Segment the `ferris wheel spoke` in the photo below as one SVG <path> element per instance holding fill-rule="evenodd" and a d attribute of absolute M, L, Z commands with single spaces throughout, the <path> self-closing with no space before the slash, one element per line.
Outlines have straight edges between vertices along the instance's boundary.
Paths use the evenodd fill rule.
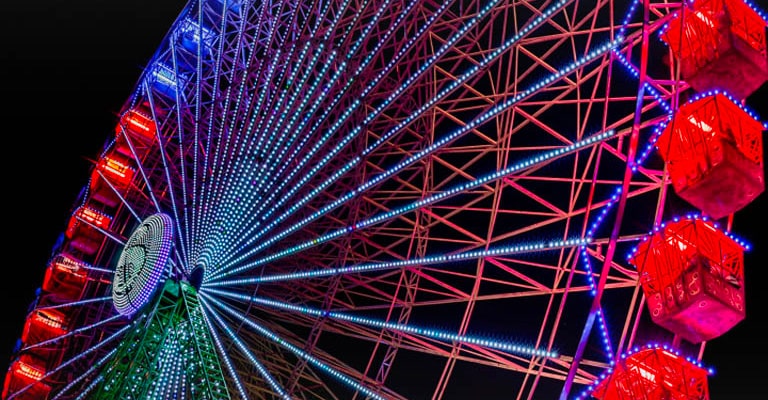
<path fill-rule="evenodd" d="M 236 27 L 237 32 L 234 53 L 231 48 L 225 47 L 227 22 L 226 13 L 223 13 L 221 20 L 219 44 L 215 62 L 213 79 L 214 83 L 213 100 L 208 112 L 207 137 L 207 147 L 206 154 L 213 154 L 213 159 L 210 167 L 205 167 L 206 174 L 210 175 L 201 194 L 204 203 L 209 207 L 213 198 L 220 197 L 221 188 L 228 186 L 220 184 L 222 180 L 220 174 L 222 166 L 230 162 L 236 153 L 229 150 L 230 134 L 226 122 L 231 113 L 231 126 L 236 123 L 237 119 L 242 118 L 240 109 L 250 110 L 251 95 L 246 97 L 247 107 L 243 108 L 239 106 L 243 96 L 246 84 L 249 80 L 250 65 L 257 53 L 269 48 L 273 39 L 275 30 L 286 23 L 274 20 L 269 31 L 263 38 L 261 30 L 257 31 L 249 46 L 247 52 L 243 53 L 242 46 L 245 30 L 248 25 L 244 19 Z M 272 6 L 278 13 L 288 2 L 282 2 L 260 4 L 254 12 L 258 14 L 258 19 L 260 22 Z M 204 239 L 207 235 L 207 230 L 210 225 L 209 221 L 215 212 L 208 210 L 202 216 L 201 222 L 197 227 L 203 232 L 195 235 Z M 229 82 L 223 96 L 223 107 L 218 99 L 220 80 Z M 235 105 L 235 112 L 230 112 L 232 90 L 239 86 Z M 217 129 L 216 151 L 211 151 L 210 146 L 213 144 L 215 121 L 219 122 Z M 262 65 L 261 60 L 256 69 L 256 77 L 260 74 Z M 242 71 L 239 85 L 237 83 L 237 73 Z M 244 66 L 239 63 L 241 56 L 246 59 Z M 240 140 L 240 129 L 236 134 L 240 143 L 246 139 Z M 250 11 L 250 1 L 246 5 Z M 198 252 L 200 247 L 198 243 Z"/>
<path fill-rule="evenodd" d="M 427 256 L 420 258 L 397 260 L 389 262 L 359 264 L 333 268 L 322 267 L 314 270 L 303 270 L 290 273 L 265 275 L 258 277 L 224 280 L 214 280 L 203 284 L 202 288 L 227 287 L 246 285 L 250 285 L 328 277 L 343 275 L 363 273 L 369 273 L 420 266 L 433 265 L 446 265 L 487 257 L 507 256 L 515 254 L 528 254 L 561 249 L 589 243 L 588 239 L 572 239 L 535 242 L 526 242 L 518 245 L 491 247 L 484 250 L 476 250 L 456 253 Z"/>
<path fill-rule="evenodd" d="M 613 43 L 608 43 L 554 74 L 549 76 L 527 90 L 497 105 L 487 112 L 479 116 L 468 124 L 447 135 L 426 148 L 416 153 L 364 183 L 353 191 L 349 192 L 291 227 L 264 241 L 259 245 L 254 247 L 242 256 L 224 264 L 214 277 L 219 275 L 226 276 L 232 273 L 250 268 L 278 258 L 281 256 L 273 255 L 236 268 L 230 271 L 226 271 L 236 262 L 242 261 L 246 257 L 255 254 L 306 225 L 320 216 L 327 213 L 349 200 L 366 191 L 410 165 L 430 155 L 465 134 L 471 131 L 491 118 L 512 107 L 518 102 L 534 93 L 543 87 L 551 84 L 581 66 L 595 60 L 612 49 Z M 326 239 L 331 239 L 344 233 L 342 231 L 336 231 L 333 236 L 329 235 Z M 292 252 L 313 245 L 313 243 L 305 244 L 301 248 L 297 247 Z M 284 250 L 280 253 L 290 254 L 288 250 Z M 326 188 L 321 186 L 321 190 Z"/>
<path fill-rule="evenodd" d="M 195 241 L 196 245 L 195 259 L 199 259 L 205 241 L 207 236 L 214 227 L 210 220 L 216 216 L 216 211 L 206 211 L 198 210 L 197 227 L 194 234 L 197 239 Z M 206 208 L 213 207 L 213 205 L 208 203 L 212 200 L 206 195 L 206 191 L 203 191 L 200 196 L 206 199 L 199 201 L 199 207 L 205 207 Z M 250 143 L 253 139 L 248 132 L 243 136 L 242 143 Z M 267 90 L 265 85 L 260 92 L 260 100 L 266 94 Z M 266 81 L 269 81 L 273 70 L 268 67 Z M 280 58 L 280 51 L 277 49 L 274 59 Z M 211 182 L 208 186 L 211 186 L 215 183 Z M 213 221 L 217 224 L 221 224 L 221 222 Z"/>
<path fill-rule="evenodd" d="M 225 117 L 221 118 L 218 128 L 219 142 L 219 147 L 216 153 L 222 155 L 219 162 L 215 163 L 211 175 L 213 181 L 221 181 L 225 182 L 215 191 L 216 195 L 210 195 L 209 198 L 220 195 L 222 188 L 227 187 L 229 178 L 228 174 L 222 171 L 236 161 L 238 148 L 245 142 L 245 138 L 240 135 L 242 130 L 238 129 L 233 132 L 228 131 L 237 125 L 238 118 L 246 118 L 240 110 L 249 110 L 251 106 L 251 101 L 256 97 L 247 93 L 246 89 L 252 64 L 260 48 L 261 39 L 257 36 L 246 48 L 245 64 L 241 66 L 232 66 L 234 78 L 238 70 L 242 70 L 239 84 L 233 83 L 227 86 L 227 92 L 222 113 Z M 244 41 L 244 32 L 248 24 L 243 21 L 238 27 L 236 42 L 235 57 L 236 60 L 242 52 L 241 47 Z M 256 25 L 261 26 L 260 22 L 269 8 L 267 3 L 262 3 L 257 11 L 258 15 Z M 235 101 L 231 103 L 232 89 L 239 86 Z M 259 59 L 255 70 L 260 71 L 263 59 Z M 233 134 L 234 141 L 223 139 Z M 230 141 L 234 143 L 230 151 Z M 231 115 L 228 122 L 226 116 Z M 229 110 L 231 104 L 234 110 Z M 220 147 L 223 142 L 224 148 Z"/>
<path fill-rule="evenodd" d="M 315 96 L 318 90 L 335 85 L 342 72 L 346 69 L 347 62 L 337 60 L 338 50 L 347 39 L 361 14 L 367 8 L 368 0 L 364 0 L 362 5 L 357 6 L 358 10 L 350 22 L 345 22 L 346 30 L 338 39 L 338 43 L 330 42 L 330 36 L 341 19 L 343 12 L 338 13 L 322 39 L 313 58 L 315 63 L 323 62 L 319 72 L 315 73 L 314 83 L 308 84 L 314 65 L 307 66 L 303 79 L 294 80 L 295 71 L 286 79 L 287 89 L 293 87 L 290 99 L 281 106 L 278 99 L 278 107 L 282 110 L 280 117 L 276 123 L 270 123 L 275 114 L 271 114 L 266 124 L 267 132 L 261 136 L 274 135 L 275 130 L 283 132 L 276 140 L 270 140 L 265 143 L 272 145 L 264 163 L 265 167 L 257 169 L 255 180 L 259 182 L 256 191 L 260 190 L 265 182 L 272 176 L 271 172 L 280 160 L 274 160 L 276 151 L 284 151 L 297 136 L 297 131 L 292 129 L 299 113 L 314 96 L 317 104 L 324 99 L 327 90 L 320 90 L 320 95 Z M 350 59 L 359 45 L 366 37 L 366 32 L 370 32 L 376 22 L 376 19 L 369 21 L 367 25 L 351 51 L 347 53 L 346 58 Z M 283 146 L 284 132 L 293 131 L 290 141 Z M 323 79 L 332 65 L 336 70 L 330 79 Z M 298 106 L 296 103 L 299 92 L 298 87 L 305 92 Z M 325 60 L 320 59 L 325 47 L 328 47 L 329 54 Z M 287 114 L 293 114 L 288 125 L 284 125 Z M 340 8 L 347 9 L 348 2 Z M 306 115 L 311 115 L 313 111 L 309 111 Z M 280 95 L 282 96 L 287 90 Z"/>
<path fill-rule="evenodd" d="M 358 380 L 353 378 L 331 366 L 315 356 L 306 352 L 293 344 L 286 341 L 268 329 L 242 315 L 238 312 L 220 301 L 202 292 L 201 296 L 244 323 L 252 329 L 257 331 L 266 338 L 275 342 L 292 353 L 296 356 L 304 360 L 313 366 L 318 368 L 335 379 L 355 390 L 360 391 L 373 398 L 381 400 L 385 399 L 373 389 L 361 384 Z"/>
<path fill-rule="evenodd" d="M 201 298 L 201 302 L 204 306 L 206 311 L 204 314 L 206 321 L 214 337 L 216 345 L 224 359 L 232 377 L 235 381 L 237 387 L 241 394 L 242 398 L 248 398 L 238 377 L 225 350 L 222 345 L 218 335 L 211 322 L 208 318 L 209 314 L 217 322 L 220 329 L 224 330 L 238 348 L 248 359 L 274 391 L 282 398 L 286 400 L 290 400 L 291 398 L 259 360 L 237 336 L 227 324 L 222 320 L 220 315 L 208 305 L 206 300 Z"/>
<path fill-rule="evenodd" d="M 96 344 L 75 355 L 71 358 L 63 362 L 56 367 L 39 378 L 38 380 L 41 381 L 61 370 L 80 359 L 84 358 L 87 355 L 98 350 L 103 346 L 115 339 L 118 338 L 130 328 L 133 324 L 127 324 L 127 325 L 102 340 Z M 86 377 L 98 369 L 98 364 L 102 363 L 110 357 L 116 350 L 115 348 L 103 357 L 87 371 L 75 379 L 78 382 Z M 8 400 L 14 398 L 30 389 L 37 382 L 35 381 L 17 391 L 9 396 Z M 73 381 L 72 384 L 62 389 L 57 395 L 57 397 L 72 387 Z"/>
<path fill-rule="evenodd" d="M 375 47 L 352 74 L 343 87 L 328 106 L 324 110 L 323 114 L 318 118 L 311 128 L 308 134 L 304 135 L 302 141 L 293 151 L 288 159 L 294 159 L 298 156 L 298 152 L 303 149 L 309 138 L 313 137 L 322 122 L 325 121 L 342 99 L 346 92 L 366 67 L 372 63 L 376 55 L 382 50 L 383 46 L 401 25 L 417 3 L 416 1 L 411 1 L 377 42 Z M 371 91 L 373 86 L 377 84 L 396 63 L 397 59 L 401 59 L 416 41 L 412 40 L 407 43 L 406 47 L 400 50 L 388 64 L 385 71 L 381 72 L 361 95 L 362 96 Z M 374 24 L 369 23 L 365 32 L 358 40 L 346 56 L 347 60 L 351 60 L 357 53 Z M 449 5 L 452 0 L 442 4 L 431 16 L 425 25 L 418 29 L 419 35 L 423 34 L 426 30 Z M 316 142 L 312 149 L 299 164 L 299 168 L 305 164 L 309 158 L 315 154 L 318 150 L 328 139 L 333 132 L 328 132 L 322 139 Z M 282 164 L 275 176 L 281 176 L 285 171 L 287 164 Z M 309 119 L 305 117 L 301 122 L 297 131 L 302 131 Z M 320 105 L 321 98 L 316 101 L 316 107 L 309 112 L 314 113 Z M 349 113 L 344 113 L 343 118 L 348 117 Z M 354 107 L 360 105 L 355 102 Z M 376 13 L 377 19 L 380 14 Z"/>
<path fill-rule="evenodd" d="M 202 201 L 200 201 L 199 187 L 201 178 L 199 174 L 200 164 L 200 153 L 199 146 L 201 138 L 200 135 L 202 106 L 202 96 L 204 71 L 203 52 L 208 49 L 204 47 L 205 41 L 203 19 L 204 14 L 203 7 L 203 1 L 197 2 L 197 17 L 195 29 L 198 40 L 196 47 L 195 67 L 194 104 L 192 104 L 193 119 L 192 158 L 192 177 L 191 210 L 189 211 L 191 215 L 191 229 L 190 240 L 194 246 L 197 241 L 197 231 L 199 228 L 199 221 L 201 214 Z M 190 257 L 193 258 L 196 256 L 194 247 L 190 251 Z M 217 40 L 224 40 L 220 36 Z M 208 173 L 204 169 L 203 174 Z"/>
<path fill-rule="evenodd" d="M 250 130 L 256 116 L 258 109 L 263 102 L 266 91 L 262 90 L 258 100 L 252 112 L 251 122 L 249 124 L 249 128 L 245 129 L 243 124 L 235 133 L 238 144 L 233 153 L 233 157 L 245 157 L 245 153 L 252 151 L 252 146 L 248 145 L 253 141 L 244 139 L 250 136 Z M 228 162 L 225 171 L 221 174 L 225 177 L 223 187 L 232 184 L 231 178 L 235 171 L 240 172 L 249 163 L 236 161 Z M 256 95 L 248 98 L 245 109 L 251 110 L 251 100 L 255 99 Z M 287 53 L 292 55 L 297 43 L 297 42 L 294 42 L 291 46 L 291 50 Z M 246 79 L 244 78 L 242 82 L 241 91 L 245 88 Z M 299 56 L 299 60 L 303 59 L 305 50 Z M 258 70 L 260 70 L 263 59 L 260 59 Z M 252 50 L 252 56 L 256 53 Z M 239 140 L 243 132 L 242 140 Z M 245 124 L 245 117 L 242 122 Z M 309 22 L 305 19 L 304 23 Z M 232 124 L 234 124 L 234 116 Z M 280 58 L 275 56 L 275 59 Z M 306 50 L 307 46 L 303 48 Z M 299 68 L 298 65 L 294 67 Z"/>
<path fill-rule="evenodd" d="M 122 136 L 127 144 L 130 150 L 136 165 L 142 177 L 143 182 L 146 186 L 147 193 L 151 200 L 152 205 L 153 205 L 158 213 L 163 211 L 162 210 L 159 202 L 155 196 L 154 191 L 151 184 L 144 167 L 141 159 L 138 155 L 132 141 L 130 137 L 122 125 L 119 127 L 119 131 Z"/>
<path fill-rule="evenodd" d="M 47 310 L 78 306 L 92 303 L 101 302 L 111 301 L 113 297 L 109 296 L 104 296 L 106 297 L 101 297 L 69 302 L 47 306 L 36 307 L 36 310 Z M 114 271 L 107 271 L 111 273 Z M 101 271 L 106 271 L 105 269 Z"/>
<path fill-rule="evenodd" d="M 260 149 L 259 159 L 263 160 L 260 164 L 261 168 L 247 173 L 248 177 L 258 182 L 256 191 L 260 190 L 264 184 L 271 176 L 269 172 L 274 166 L 275 151 L 288 145 L 285 134 L 291 129 L 284 126 L 285 120 L 290 113 L 295 117 L 302 109 L 294 109 L 299 92 L 294 89 L 286 100 L 288 89 L 282 91 L 277 97 L 273 112 L 268 112 L 269 116 L 264 123 L 264 126 L 259 126 L 257 130 L 261 132 L 256 147 Z M 294 68 L 285 81 L 289 84 L 307 88 L 302 99 L 301 105 L 305 104 L 308 99 L 315 95 L 320 85 L 331 67 L 336 62 L 337 50 L 330 50 L 328 55 L 324 54 L 324 47 L 321 43 L 312 56 L 313 64 L 307 66 L 302 76 L 296 79 L 298 68 Z M 309 47 L 308 43 L 302 51 L 301 60 Z M 327 57 L 319 67 L 316 65 L 324 56 Z M 275 122 L 274 118 L 278 113 L 281 109 L 279 117 Z M 314 79 L 313 83 L 309 83 L 309 79 Z M 291 137 L 296 138 L 295 131 Z M 318 71 L 312 71 L 318 67 Z"/>
<path fill-rule="evenodd" d="M 452 141 L 505 110 L 512 107 L 518 102 L 560 79 L 569 73 L 603 55 L 616 44 L 612 42 L 599 47 L 570 65 L 533 85 L 510 100 L 505 101 L 461 128 L 422 151 L 376 177 L 357 190 L 359 192 L 364 191 L 416 161 L 431 154 L 436 150 Z M 406 123 L 412 121 L 431 107 L 438 98 L 446 95 L 480 70 L 480 66 L 488 63 L 500 55 L 505 49 L 510 47 L 526 33 L 534 29 L 536 25 L 529 25 L 502 46 L 485 58 L 484 63 L 471 69 L 445 88 L 439 95 L 421 107 L 407 119 L 385 134 L 374 144 L 363 150 L 363 154 L 367 154 L 404 127 Z M 348 163 L 329 179 L 325 181 L 265 227 L 259 232 L 249 237 L 249 241 L 237 248 L 245 248 L 299 209 L 317 194 L 326 188 L 345 172 L 360 162 L 361 158 L 356 157 Z M 278 237 L 293 229 L 298 229 L 298 224 L 274 237 L 263 241 L 261 245 L 249 250 L 244 254 L 224 264 L 222 268 L 226 268 L 230 265 L 256 253 L 265 247 L 263 243 L 272 242 Z M 321 161 L 291 189 L 296 191 L 325 164 Z M 350 193 L 346 196 L 324 208 L 332 209 L 355 195 Z M 558 3 L 543 14 L 548 15 L 555 12 L 562 5 Z M 342 146 L 338 145 L 323 160 L 329 160 Z M 347 138 L 351 139 L 360 129 L 359 125 Z M 291 196 L 290 192 L 282 198 L 287 200 Z M 280 200 L 275 207 L 279 206 L 284 201 Z M 410 81 L 400 87 L 408 86 Z M 339 144 L 345 144 L 349 141 L 343 141 Z"/>
<path fill-rule="evenodd" d="M 210 172 L 213 167 L 208 164 L 215 164 L 218 153 L 211 150 L 214 140 L 214 135 L 212 134 L 214 123 L 214 115 L 219 101 L 218 96 L 221 76 L 230 73 L 234 73 L 234 69 L 231 71 L 222 71 L 222 60 L 225 47 L 226 37 L 225 37 L 227 18 L 227 9 L 223 7 L 223 10 L 219 16 L 218 27 L 218 45 L 215 54 L 212 68 L 213 70 L 212 85 L 210 89 L 210 105 L 206 111 L 198 111 L 199 118 L 206 122 L 201 124 L 198 118 L 195 120 L 198 124 L 196 131 L 202 127 L 205 131 L 200 133 L 204 138 L 203 157 L 201 169 L 204 176 L 201 180 L 200 199 L 199 207 L 209 207 L 210 201 L 210 194 L 214 189 L 215 183 Z M 207 218 L 207 213 L 202 210 L 198 210 L 198 215 L 201 222 L 197 228 L 204 229 L 206 225 L 203 221 Z M 193 242 L 199 243 L 199 239 L 204 233 L 197 234 L 196 230 Z M 201 69 L 202 67 L 201 61 L 198 61 L 200 73 L 202 73 Z"/>
<path fill-rule="evenodd" d="M 176 159 L 178 160 L 178 171 L 180 179 L 180 190 L 181 204 L 183 211 L 182 218 L 176 224 L 183 223 L 184 230 L 179 229 L 180 241 L 186 241 L 186 248 L 191 249 L 190 224 L 191 213 L 188 210 L 189 201 L 185 150 L 188 145 L 185 139 L 185 125 L 183 122 L 184 111 L 189 107 L 183 94 L 185 88 L 181 79 L 179 56 L 175 41 L 178 40 L 178 32 L 174 32 L 169 41 L 170 57 L 173 71 L 174 101 L 174 105 L 176 120 L 176 136 L 178 141 L 179 155 Z M 188 265 L 189 252 L 184 254 L 184 263 Z M 134 216 L 138 218 L 137 214 L 133 211 L 131 211 Z M 177 30 L 180 25 L 176 24 Z"/>
<path fill-rule="evenodd" d="M 78 215 L 76 215 L 76 219 L 81 222 L 87 225 L 91 228 L 99 232 L 116 243 L 120 245 L 124 245 L 125 244 L 124 240 L 120 239 L 111 232 L 101 227 L 86 219 L 85 219 Z"/>
<path fill-rule="evenodd" d="M 239 377 L 222 343 L 217 332 L 209 318 L 209 316 L 214 318 L 221 329 L 225 331 L 235 344 L 239 350 L 243 353 L 277 394 L 284 399 L 291 400 L 280 385 L 253 353 L 238 339 L 236 335 L 214 310 L 208 304 L 205 299 L 201 299 L 201 303 L 205 308 L 203 315 L 216 344 L 219 353 L 224 360 L 224 362 L 242 398 L 248 398 Z"/>
<path fill-rule="evenodd" d="M 282 90 L 275 100 L 276 104 L 272 112 L 264 112 L 270 116 L 265 120 L 261 120 L 255 129 L 258 139 L 257 141 L 251 140 L 253 144 L 246 149 L 246 153 L 257 152 L 256 163 L 251 164 L 243 163 L 238 165 L 237 172 L 226 174 L 230 177 L 237 176 L 241 181 L 239 186 L 248 187 L 248 182 L 258 182 L 257 186 L 249 192 L 226 196 L 219 207 L 220 213 L 243 214 L 252 207 L 252 201 L 258 204 L 259 200 L 258 195 L 260 187 L 268 176 L 264 176 L 263 172 L 273 167 L 271 161 L 274 149 L 282 143 L 288 130 L 279 128 L 291 108 L 283 103 L 290 100 L 297 92 L 293 93 L 289 99 L 285 100 L 288 90 Z M 300 85 L 306 85 L 305 80 L 309 78 L 313 66 L 309 66 L 302 77 L 298 79 Z M 294 81 L 300 63 L 296 63 L 288 77 L 288 81 Z M 318 74 L 317 79 L 322 79 L 330 66 L 330 61 L 322 67 Z M 313 55 L 312 60 L 318 60 L 321 53 L 322 47 Z M 304 47 L 299 59 L 301 59 L 309 48 L 308 42 Z M 278 109 L 285 110 L 280 113 L 280 117 L 276 122 L 274 118 Z M 250 136 L 250 125 L 245 136 Z M 283 68 L 287 67 L 289 63 L 285 62 Z M 226 216 L 218 216 L 222 219 L 226 219 Z M 268 143 L 276 143 L 270 147 Z M 284 75 L 284 70 L 278 75 Z M 333 51 L 331 57 L 336 56 Z"/>
<path fill-rule="evenodd" d="M 317 308 L 302 306 L 255 296 L 242 295 L 234 292 L 215 289 L 210 289 L 205 291 L 246 302 L 252 302 L 270 308 L 275 308 L 307 315 L 314 318 L 328 318 L 343 322 L 349 322 L 378 329 L 382 329 L 415 335 L 431 339 L 448 342 L 454 342 L 496 349 L 518 355 L 548 357 L 558 357 L 557 353 L 524 345 L 510 341 L 503 341 L 477 336 L 462 335 L 436 328 L 420 327 L 416 325 L 407 325 L 388 322 L 381 319 L 357 316 L 348 313 L 332 311 L 327 311 Z"/>
<path fill-rule="evenodd" d="M 304 117 L 297 128 L 293 129 L 301 110 L 310 99 L 316 90 L 308 90 L 297 110 L 293 114 L 289 122 L 282 130 L 293 132 L 289 141 L 285 145 L 275 144 L 268 160 L 269 170 L 278 169 L 271 179 L 265 179 L 263 172 L 268 168 L 258 168 L 256 178 L 250 180 L 257 181 L 258 185 L 254 191 L 258 192 L 261 190 L 266 193 L 270 193 L 275 182 L 280 181 L 277 177 L 281 176 L 289 162 L 288 160 L 293 159 L 298 151 L 303 148 L 307 140 L 312 137 L 317 124 L 310 133 L 304 134 L 301 143 L 294 147 L 294 151 L 287 161 L 285 158 L 288 148 L 292 146 L 299 133 L 303 131 L 304 126 L 308 120 L 308 117 Z M 328 82 L 322 85 L 323 89 L 315 99 L 309 110 L 304 114 L 308 116 L 315 113 L 328 93 L 328 88 L 335 84 L 346 70 L 349 60 L 356 56 L 360 47 L 371 31 L 382 14 L 383 10 L 388 3 L 388 1 L 379 7 L 372 20 L 367 23 L 363 31 L 346 56 L 346 61 L 342 61 Z M 259 201 L 257 212 L 249 212 L 248 221 L 244 222 L 241 229 L 249 229 L 249 233 L 258 226 L 261 212 L 269 201 Z M 390 28 L 386 35 L 377 44 L 377 49 L 381 46 L 409 12 L 416 2 L 412 1 Z M 355 80 L 360 71 L 373 57 L 368 57 L 358 69 L 346 82 L 344 89 L 348 88 Z M 325 114 L 318 120 L 325 120 L 325 116 L 336 106 L 344 93 L 342 89 L 331 104 L 325 108 Z M 229 243 L 217 247 L 225 250 L 232 248 L 231 238 Z M 276 150 L 280 152 L 275 161 L 269 163 Z M 319 88 L 320 81 L 316 81 L 310 88 Z M 240 231 L 230 236 L 235 239 L 241 236 Z M 291 108 L 281 114 L 289 113 Z M 265 187 L 264 182 L 268 182 Z"/>
<path fill-rule="evenodd" d="M 454 357 L 471 365 L 482 365 L 521 372 L 525 372 L 528 367 L 526 363 L 531 362 L 535 365 L 543 365 L 546 359 L 559 361 L 560 357 L 556 352 L 543 350 L 536 354 L 525 354 L 517 355 L 493 345 L 505 342 L 499 339 L 486 340 L 475 336 L 457 335 L 443 329 L 424 329 L 411 324 L 398 324 L 368 319 L 367 323 L 360 323 L 348 314 L 341 312 L 327 312 L 305 307 L 297 307 L 286 304 L 290 312 L 283 317 L 266 309 L 276 307 L 279 302 L 264 299 L 270 304 L 264 310 L 283 325 L 299 325 L 308 328 L 322 321 L 325 333 L 336 337 L 328 342 L 345 343 L 345 347 L 351 346 L 352 341 L 369 345 L 377 342 L 386 345 L 394 345 L 408 352 L 412 357 L 418 354 L 431 357 L 449 358 Z M 226 297 L 240 297 L 245 301 L 247 297 L 225 294 Z M 460 340 L 447 339 L 451 334 Z M 309 311 L 309 315 L 297 310 Z M 330 318 L 331 314 L 340 318 Z M 453 352 L 460 349 L 459 354 Z M 472 343 L 477 339 L 479 343 Z"/>
<path fill-rule="evenodd" d="M 104 363 L 112 358 L 117 351 L 117 348 L 115 348 L 107 353 L 100 359 L 93 363 L 91 367 L 76 378 L 72 380 L 55 395 L 50 400 L 56 400 L 62 397 L 66 393 L 80 383 L 84 379 L 100 369 Z M 81 396 L 91 392 L 90 391 L 104 378 L 100 376 L 91 381 L 93 383 L 80 392 Z"/>
<path fill-rule="evenodd" d="M 269 91 L 269 85 L 262 85 L 260 92 L 259 99 L 255 105 L 248 107 L 252 108 L 250 121 L 245 129 L 245 133 L 242 137 L 241 146 L 241 150 L 237 152 L 242 158 L 244 148 L 249 148 L 254 139 L 251 134 L 251 130 L 255 121 L 260 114 L 258 111 L 265 102 L 265 97 Z M 278 46 L 273 57 L 271 62 L 266 70 L 265 82 L 271 82 L 272 76 L 275 70 L 276 65 L 281 58 L 281 50 L 282 46 Z M 217 209 L 215 212 L 210 212 L 203 216 L 203 221 L 200 225 L 202 230 L 201 237 L 207 237 L 212 227 L 209 219 L 219 214 Z M 276 23 L 271 25 L 268 35 L 268 44 L 271 43 L 275 36 L 275 31 L 279 24 Z M 260 62 L 256 77 L 261 76 L 261 67 L 266 64 Z M 282 8 L 285 3 L 281 1 L 278 6 L 278 10 Z M 238 137 L 243 129 L 242 127 L 238 131 Z M 227 174 L 227 179 L 233 174 Z M 221 185 L 220 187 L 227 187 L 227 185 Z M 262 135 L 257 135 L 260 139 Z M 201 240 L 201 247 L 203 242 Z"/>
<path fill-rule="evenodd" d="M 383 335 L 379 338 L 380 331 L 365 329 L 347 324 L 339 324 L 339 327 L 329 327 L 327 332 L 343 337 L 368 342 L 380 341 L 382 345 L 396 346 L 409 353 L 424 356 L 436 357 L 442 359 L 454 359 L 473 366 L 482 366 L 512 371 L 523 372 L 527 369 L 529 364 L 540 366 L 553 358 L 542 356 L 518 356 L 486 346 L 469 344 L 462 342 L 449 342 L 441 340 L 435 340 L 419 335 L 395 332 L 390 335 Z"/>
<path fill-rule="evenodd" d="M 285 23 L 275 23 L 269 24 L 270 29 L 266 36 L 267 46 L 261 46 L 265 49 L 276 49 L 273 51 L 280 51 L 285 46 L 288 35 L 283 32 L 279 32 L 278 28 L 296 23 L 301 5 L 288 2 L 280 2 L 276 7 L 276 14 L 282 15 L 281 10 L 285 4 L 289 5 L 291 11 L 286 14 L 286 20 L 292 20 Z M 266 109 L 262 108 L 268 104 L 266 95 L 268 92 L 268 86 L 262 85 L 261 95 L 257 97 L 260 99 L 253 105 L 249 104 L 245 109 L 251 113 L 250 125 L 246 128 L 242 125 L 236 130 L 238 137 L 242 132 L 246 133 L 240 143 L 240 153 L 254 139 L 245 139 L 251 137 L 250 133 L 257 119 L 261 121 L 258 117 L 265 113 Z M 265 69 L 268 72 L 274 69 L 281 57 L 271 57 L 272 64 L 268 64 L 263 61 L 270 59 L 268 57 L 261 57 L 257 67 L 252 75 L 259 77 L 263 74 L 265 66 L 270 65 L 273 67 Z M 293 57 L 296 47 L 299 41 L 293 40 L 288 51 L 284 52 L 288 58 Z M 251 54 L 248 60 L 250 62 L 257 54 L 258 48 L 254 46 L 251 50 Z M 301 21 L 301 26 L 298 31 L 302 33 L 310 19 L 305 19 Z M 249 80 L 243 79 L 241 86 L 241 92 L 245 88 L 245 84 Z M 275 46 L 270 46 L 275 37 L 279 38 Z M 263 11 L 259 16 L 259 22 L 264 16 Z M 287 67 L 287 63 L 283 63 L 283 68 Z M 269 82 L 272 78 L 268 78 L 264 81 Z M 257 39 L 253 44 L 260 43 Z M 231 174 L 226 174 L 227 180 Z M 300 66 L 294 65 L 295 70 Z M 277 74 L 281 77 L 285 74 Z M 243 119 L 243 124 L 247 120 Z M 303 55 L 298 58 L 303 58 Z"/>
<path fill-rule="evenodd" d="M 120 201 L 134 217 L 137 221 L 141 221 L 141 217 L 135 211 L 132 206 L 114 185 L 107 176 L 103 175 L 102 171 L 97 170 L 99 177 L 104 180 L 110 188 L 115 194 L 119 199 Z"/>

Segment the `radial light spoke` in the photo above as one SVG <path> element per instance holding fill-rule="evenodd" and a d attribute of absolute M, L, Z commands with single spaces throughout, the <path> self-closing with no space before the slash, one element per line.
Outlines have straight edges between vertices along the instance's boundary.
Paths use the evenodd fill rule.
<path fill-rule="evenodd" d="M 242 321 L 250 327 L 271 340 L 275 341 L 281 346 L 287 349 L 299 357 L 307 361 L 332 377 L 366 394 L 366 395 L 376 399 L 384 400 L 385 398 L 377 394 L 369 388 L 361 384 L 355 379 L 351 378 L 335 369 L 314 356 L 304 351 L 292 344 L 284 340 L 269 330 L 237 313 L 236 311 L 217 300 L 209 296 L 204 296 L 214 304 Z"/>

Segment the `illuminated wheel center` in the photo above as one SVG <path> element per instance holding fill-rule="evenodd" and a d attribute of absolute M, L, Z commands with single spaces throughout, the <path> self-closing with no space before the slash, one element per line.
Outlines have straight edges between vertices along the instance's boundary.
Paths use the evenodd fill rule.
<path fill-rule="evenodd" d="M 173 241 L 173 233 L 171 217 L 161 213 L 150 216 L 141 223 L 130 236 L 124 247 L 115 270 L 112 289 L 112 297 L 115 308 L 121 315 L 131 315 L 145 305 L 158 286 L 158 282 L 166 270 Z"/>

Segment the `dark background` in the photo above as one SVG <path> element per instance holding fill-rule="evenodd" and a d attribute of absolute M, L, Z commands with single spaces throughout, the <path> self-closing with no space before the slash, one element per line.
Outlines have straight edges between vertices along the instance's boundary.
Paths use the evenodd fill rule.
<path fill-rule="evenodd" d="M 4 207 L 3 262 L 4 275 L 0 280 L 1 305 L 0 372 L 4 378 L 10 356 L 21 330 L 28 306 L 41 282 L 52 246 L 66 225 L 79 191 L 87 181 L 91 161 L 113 133 L 117 113 L 133 88 L 142 70 L 186 2 L 181 0 L 163 1 L 150 0 L 116 1 L 77 0 L 73 1 L 45 0 L 41 1 L 3 1 L 0 7 L 0 26 L 3 46 L 0 50 L 1 91 L 0 119 L 3 144 L 0 149 L 4 179 L 2 193 Z M 746 254 L 747 319 L 726 334 L 707 344 L 703 363 L 716 369 L 709 382 L 712 399 L 764 399 L 763 389 L 768 372 L 765 366 L 766 306 L 766 243 L 764 234 L 766 194 L 736 215 L 734 232 L 755 247 Z M 768 90 L 765 86 L 748 100 L 748 105 L 764 119 L 768 119 Z"/>

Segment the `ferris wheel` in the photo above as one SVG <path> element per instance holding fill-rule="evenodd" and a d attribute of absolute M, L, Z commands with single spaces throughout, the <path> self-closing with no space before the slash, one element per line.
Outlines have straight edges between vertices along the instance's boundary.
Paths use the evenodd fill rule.
<path fill-rule="evenodd" d="M 470 398 L 563 399 L 708 398 L 705 345 L 745 319 L 743 253 L 750 245 L 738 236 L 739 211 L 764 192 L 762 134 L 766 126 L 744 100 L 768 79 L 764 12 L 745 0 L 658 1 L 326 0 L 260 2 L 245 0 L 191 0 L 172 24 L 125 103 L 48 265 L 39 295 L 32 306 L 4 384 L 3 399 L 466 399 Z"/>

